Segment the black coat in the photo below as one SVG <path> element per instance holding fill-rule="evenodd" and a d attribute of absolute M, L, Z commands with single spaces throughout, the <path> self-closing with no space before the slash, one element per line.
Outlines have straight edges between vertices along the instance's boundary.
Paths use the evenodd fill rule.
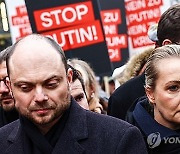
<path fill-rule="evenodd" d="M 135 127 L 125 122 L 115 118 L 105 115 L 98 114 L 93 112 L 82 109 L 76 102 L 72 101 L 72 104 L 70 109 L 70 113 L 60 138 L 57 142 L 55 147 L 52 153 L 57 154 L 83 154 L 81 153 L 93 154 L 147 154 L 146 149 L 144 141 L 142 136 L 139 130 Z M 1 128 L 0 129 L 0 144 L 1 154 L 15 154 L 13 153 L 19 154 L 23 154 L 25 149 L 23 149 L 23 135 L 22 128 L 21 124 L 19 120 L 16 121 Z"/>
<path fill-rule="evenodd" d="M 115 117 L 121 119 L 125 120 L 126 115 L 128 110 L 135 100 L 140 97 L 145 95 L 145 91 L 144 87 L 145 83 L 145 79 L 144 72 L 142 75 L 135 77 L 131 79 L 116 89 L 109 99 L 108 107 L 108 111 L 107 114 Z"/>
<path fill-rule="evenodd" d="M 0 107 L 0 127 L 2 127 L 7 124 L 12 122 L 13 121 L 17 120 L 19 118 L 19 114 L 18 113 L 15 109 L 10 111 L 7 111 L 7 112 L 2 109 L 4 108 Z"/>

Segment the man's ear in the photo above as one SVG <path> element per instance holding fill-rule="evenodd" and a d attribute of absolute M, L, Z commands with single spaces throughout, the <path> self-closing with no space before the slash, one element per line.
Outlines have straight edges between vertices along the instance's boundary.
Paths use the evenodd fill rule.
<path fill-rule="evenodd" d="M 165 39 L 162 44 L 162 46 L 170 44 L 172 44 L 172 43 L 169 39 Z"/>
<path fill-rule="evenodd" d="M 154 91 L 150 88 L 146 87 L 145 90 L 147 96 L 149 100 L 149 102 L 153 103 L 151 104 L 155 104 L 155 102 Z"/>
<path fill-rule="evenodd" d="M 13 96 L 11 83 L 9 77 L 7 77 L 6 80 L 6 84 L 8 88 L 10 91 L 11 96 L 14 98 Z"/>
<path fill-rule="evenodd" d="M 67 77 L 70 84 L 72 81 L 73 72 L 71 68 L 69 68 L 67 72 Z"/>

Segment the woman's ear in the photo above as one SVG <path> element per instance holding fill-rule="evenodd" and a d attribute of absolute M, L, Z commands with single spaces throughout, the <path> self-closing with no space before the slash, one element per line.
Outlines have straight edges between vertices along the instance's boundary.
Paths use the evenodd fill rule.
<path fill-rule="evenodd" d="M 147 96 L 149 100 L 149 102 L 152 102 L 150 103 L 155 104 L 155 101 L 154 92 L 151 88 L 147 88 L 146 86 L 145 91 Z"/>
<path fill-rule="evenodd" d="M 162 44 L 162 46 L 170 44 L 172 44 L 172 43 L 169 39 L 165 39 Z"/>

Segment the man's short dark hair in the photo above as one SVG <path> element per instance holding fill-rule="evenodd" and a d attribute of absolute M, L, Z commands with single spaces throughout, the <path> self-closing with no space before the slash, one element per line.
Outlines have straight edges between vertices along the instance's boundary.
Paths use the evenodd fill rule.
<path fill-rule="evenodd" d="M 162 46 L 162 44 L 165 39 L 169 39 L 172 43 L 179 43 L 180 41 L 180 4 L 176 4 L 172 6 L 162 14 L 159 21 L 158 26 L 157 34 L 159 42 L 159 45 Z"/>
<path fill-rule="evenodd" d="M 7 56 L 10 51 L 10 47 L 12 46 L 10 46 L 0 52 L 0 64 L 1 64 L 5 61 L 6 61 Z"/>

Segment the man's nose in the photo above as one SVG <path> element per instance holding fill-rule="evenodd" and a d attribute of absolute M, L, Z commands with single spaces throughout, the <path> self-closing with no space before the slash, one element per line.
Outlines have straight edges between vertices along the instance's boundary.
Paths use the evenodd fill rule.
<path fill-rule="evenodd" d="M 35 97 L 34 98 L 35 102 L 41 102 L 49 100 L 48 99 L 48 97 L 44 92 L 42 88 L 36 88 Z"/>
<path fill-rule="evenodd" d="M 0 93 L 2 93 L 7 92 L 5 93 L 9 92 L 9 89 L 3 81 L 0 81 Z"/>

